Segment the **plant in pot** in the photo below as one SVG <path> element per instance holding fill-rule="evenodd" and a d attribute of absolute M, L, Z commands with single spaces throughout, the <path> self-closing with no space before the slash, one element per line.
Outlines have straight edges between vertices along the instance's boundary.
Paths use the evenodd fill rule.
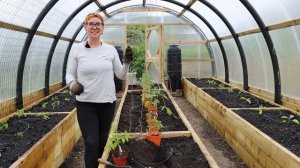
<path fill-rule="evenodd" d="M 128 155 L 128 151 L 122 149 L 121 145 L 126 143 L 127 142 L 132 138 L 128 132 L 126 131 L 119 133 L 116 132 L 117 128 L 116 126 L 112 126 L 112 129 L 113 133 L 109 138 L 108 143 L 106 147 L 112 151 L 112 157 L 116 166 L 126 166 L 127 162 Z M 118 148 L 117 150 L 115 149 Z"/>
<path fill-rule="evenodd" d="M 154 119 L 149 122 L 148 127 L 147 140 L 148 140 L 154 143 L 155 145 L 160 146 L 161 138 L 161 134 L 160 130 L 164 127 L 161 121 L 157 120 L 158 119 Z"/>

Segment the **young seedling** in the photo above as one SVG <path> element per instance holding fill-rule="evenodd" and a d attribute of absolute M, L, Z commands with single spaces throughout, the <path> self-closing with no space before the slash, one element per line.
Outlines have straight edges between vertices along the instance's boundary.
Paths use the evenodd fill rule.
<path fill-rule="evenodd" d="M 154 119 L 152 120 L 151 120 L 149 125 L 148 126 L 149 131 L 150 130 L 154 128 L 158 128 L 156 129 L 160 130 L 164 128 L 164 126 L 160 120 Z"/>
<path fill-rule="evenodd" d="M 50 117 L 46 114 L 38 114 L 37 116 L 41 118 L 43 120 L 48 120 L 49 118 Z"/>
<path fill-rule="evenodd" d="M 0 132 L 3 131 L 7 130 L 9 126 L 8 126 L 7 122 L 3 122 L 5 123 L 0 123 Z"/>
<path fill-rule="evenodd" d="M 227 88 L 228 93 L 232 93 L 233 92 L 233 88 L 232 87 L 228 87 L 230 88 Z"/>
<path fill-rule="evenodd" d="M 17 117 L 19 118 L 23 116 L 25 117 L 26 116 L 24 112 L 24 111 L 23 107 L 22 109 L 19 109 L 16 113 Z"/>
<path fill-rule="evenodd" d="M 298 119 L 296 119 L 294 115 L 289 115 L 289 117 L 287 116 L 283 116 L 285 115 L 281 116 L 282 121 L 280 122 L 285 123 L 291 123 L 292 122 L 296 124 L 300 124 Z"/>
<path fill-rule="evenodd" d="M 217 86 L 221 89 L 222 89 L 226 86 L 225 85 L 221 83 Z"/>
<path fill-rule="evenodd" d="M 46 109 L 48 104 L 48 102 L 44 102 L 42 105 L 42 109 Z"/>
<path fill-rule="evenodd" d="M 24 136 L 24 132 L 17 132 L 16 135 L 18 138 L 22 138 Z"/>
<path fill-rule="evenodd" d="M 246 104 L 251 104 L 251 99 L 250 98 L 240 97 L 240 99 L 245 101 Z"/>
<path fill-rule="evenodd" d="M 108 143 L 106 147 L 107 148 L 111 150 L 115 150 L 118 146 L 118 149 L 119 155 L 122 155 L 123 151 L 121 147 L 121 145 L 126 143 L 127 142 L 131 139 L 132 139 L 132 138 L 128 132 L 127 131 L 119 133 L 117 133 L 117 127 L 114 125 L 112 125 L 112 131 L 114 132 L 112 136 L 109 138 Z"/>
<path fill-rule="evenodd" d="M 261 105 L 260 104 L 258 111 L 260 116 L 261 115 L 262 115 L 264 110 L 267 108 L 265 107 Z"/>
<path fill-rule="evenodd" d="M 217 86 L 217 82 L 214 80 L 208 80 L 208 84 L 211 86 Z"/>

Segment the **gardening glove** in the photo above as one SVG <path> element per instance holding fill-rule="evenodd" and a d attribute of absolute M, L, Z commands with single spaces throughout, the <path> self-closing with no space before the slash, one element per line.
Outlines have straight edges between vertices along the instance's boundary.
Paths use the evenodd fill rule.
<path fill-rule="evenodd" d="M 80 83 L 76 81 L 72 81 L 69 86 L 70 90 L 72 93 L 72 94 L 76 95 L 80 95 L 84 90 L 84 86 Z"/>
<path fill-rule="evenodd" d="M 126 49 L 125 54 L 123 61 L 124 63 L 129 64 L 133 59 L 133 54 L 132 49 L 129 45 Z"/>

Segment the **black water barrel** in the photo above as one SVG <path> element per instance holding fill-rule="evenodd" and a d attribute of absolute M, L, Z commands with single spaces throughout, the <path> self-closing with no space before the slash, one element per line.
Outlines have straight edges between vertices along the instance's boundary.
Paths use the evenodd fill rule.
<path fill-rule="evenodd" d="M 122 91 L 122 80 L 118 79 L 115 74 L 114 76 L 115 88 L 116 92 Z M 122 62 L 120 63 L 123 63 L 123 59 L 122 61 L 123 57 L 123 51 L 121 47 L 122 46 L 115 46 L 116 49 L 118 53 L 120 61 Z"/>
<path fill-rule="evenodd" d="M 170 45 L 167 52 L 167 73 L 169 77 L 170 81 L 170 86 L 172 90 L 172 91 L 176 91 L 176 89 L 182 89 L 181 85 L 182 69 L 181 50 L 178 46 L 179 45 Z"/>

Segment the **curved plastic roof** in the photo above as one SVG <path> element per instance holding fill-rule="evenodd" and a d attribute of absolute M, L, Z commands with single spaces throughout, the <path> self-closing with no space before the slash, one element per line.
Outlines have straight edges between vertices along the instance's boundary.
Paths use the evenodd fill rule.
<path fill-rule="evenodd" d="M 197 62 L 187 62 L 183 64 L 184 75 L 188 77 L 199 77 L 214 76 L 225 80 L 242 84 L 245 90 L 253 87 L 273 93 L 274 101 L 280 103 L 282 95 L 300 99 L 300 78 L 298 78 L 300 55 L 299 37 L 300 33 L 300 0 L 294 0 L 171 0 L 46 0 L 0 0 L 0 80 L 1 88 L 0 102 L 16 98 L 22 107 L 22 95 L 44 87 L 45 93 L 49 94 L 49 86 L 58 82 L 64 82 L 64 74 L 67 57 L 73 42 L 78 42 L 85 39 L 85 32 L 82 27 L 82 23 L 86 14 L 93 11 L 97 11 L 106 18 L 106 23 L 105 33 L 102 39 L 124 47 L 125 36 L 123 32 L 127 25 L 134 24 L 154 25 L 153 24 L 163 25 L 165 44 L 179 43 L 183 51 L 183 58 L 190 59 L 211 59 L 209 63 Z M 157 44 L 154 36 L 150 41 L 154 51 Z M 196 50 L 189 54 L 188 50 Z"/>

